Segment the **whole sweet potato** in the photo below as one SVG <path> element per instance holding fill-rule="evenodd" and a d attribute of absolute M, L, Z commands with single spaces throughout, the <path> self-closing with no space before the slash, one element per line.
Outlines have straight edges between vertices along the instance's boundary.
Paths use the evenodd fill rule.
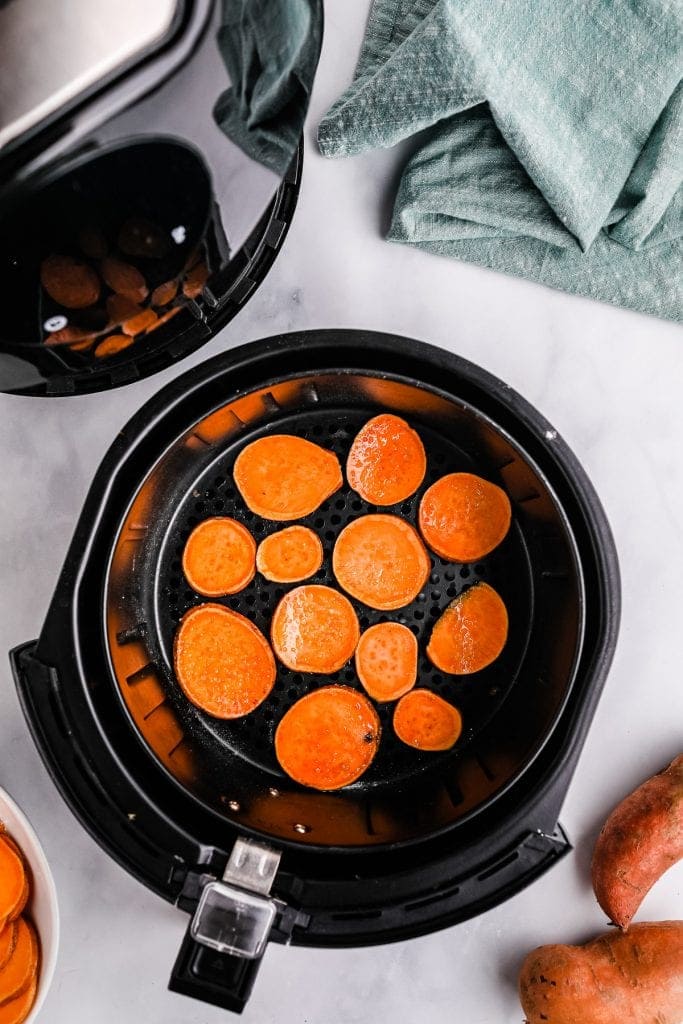
<path fill-rule="evenodd" d="M 618 805 L 608 818 L 596 843 L 592 865 L 593 888 L 600 906 L 614 923 L 625 930 L 651 887 L 665 871 L 683 857 L 683 755 L 680 755 L 663 771 L 649 779 Z"/>
<path fill-rule="evenodd" d="M 522 967 L 519 980 L 520 998 L 528 1024 L 666 1024 L 680 1024 L 683 1019 L 683 921 L 635 924 L 626 934 L 613 930 L 582 946 L 552 945 L 540 947 L 528 955 Z"/>

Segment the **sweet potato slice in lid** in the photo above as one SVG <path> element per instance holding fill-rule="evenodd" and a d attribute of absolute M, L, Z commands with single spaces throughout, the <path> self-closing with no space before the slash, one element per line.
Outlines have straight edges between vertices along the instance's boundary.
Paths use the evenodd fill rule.
<path fill-rule="evenodd" d="M 256 626 L 243 616 L 218 604 L 206 603 L 191 609 L 185 614 L 176 633 L 174 647 L 174 663 L 177 680 L 186 697 L 194 704 L 215 717 L 225 719 L 239 718 L 251 712 L 268 697 L 275 682 L 276 668 L 274 657 L 267 640 Z"/>
<path fill-rule="evenodd" d="M 416 637 L 407 626 L 394 622 L 386 622 L 373 625 L 361 635 L 355 654 L 356 671 L 367 693 L 379 703 L 398 699 L 414 686 L 417 676 L 418 645 Z"/>
<path fill-rule="evenodd" d="M 339 534 L 333 552 L 333 570 L 336 578 L 343 589 L 364 604 L 379 610 L 392 610 L 409 605 L 423 588 L 429 575 L 431 563 L 422 541 L 412 525 L 396 516 L 385 514 L 370 514 L 351 521 Z"/>
<path fill-rule="evenodd" d="M 441 478 L 428 488 L 420 501 L 419 518 L 420 531 L 427 545 L 443 558 L 459 562 L 470 562 L 484 557 L 500 544 L 508 532 L 511 520 L 510 500 L 501 488 L 472 473 L 452 473 Z"/>
<path fill-rule="evenodd" d="M 260 573 L 267 579 L 274 582 L 288 583 L 301 581 L 315 574 L 323 563 L 323 548 L 319 537 L 309 528 L 299 525 L 295 525 L 273 533 L 260 542 L 256 556 L 256 565 Z"/>
<path fill-rule="evenodd" d="M 411 496 L 422 483 L 426 470 L 426 457 L 423 444 L 418 434 L 401 418 L 392 414 L 381 414 L 368 421 L 361 429 L 354 440 L 347 459 L 346 470 L 349 485 L 365 500 L 374 505 L 385 506 L 396 504 Z"/>
<path fill-rule="evenodd" d="M 298 783 L 320 790 L 336 790 L 357 780 L 370 765 L 377 751 L 380 737 L 380 722 L 376 711 L 364 695 L 347 686 L 329 686 L 310 692 L 293 705 L 279 723 L 275 737 L 276 756 L 284 771 Z"/>
<path fill-rule="evenodd" d="M 247 445 L 236 459 L 233 474 L 236 485 L 249 509 L 264 518 L 276 521 L 286 521 L 298 519 L 315 511 L 342 483 L 341 468 L 336 454 L 302 438 L 285 434 L 263 437 Z"/>
<path fill-rule="evenodd" d="M 394 731 L 401 741 L 408 745 L 424 751 L 440 751 L 450 749 L 458 739 L 462 730 L 462 719 L 458 709 L 428 689 L 414 689 L 403 696 L 396 706 L 393 718 Z"/>
<path fill-rule="evenodd" d="M 508 617 L 505 605 L 496 591 L 486 583 L 480 582 L 457 597 L 445 610 L 435 624 L 426 651 L 429 658 L 436 667 L 450 674 L 460 675 L 478 672 L 496 660 L 505 646 L 508 633 Z"/>
<path fill-rule="evenodd" d="M 197 593 L 210 597 L 215 597 L 237 593 L 246 587 L 255 575 L 256 542 L 247 528 L 231 517 L 212 517 L 201 522 L 194 528 L 187 541 L 183 552 L 182 565 L 184 574 L 189 584 Z"/>

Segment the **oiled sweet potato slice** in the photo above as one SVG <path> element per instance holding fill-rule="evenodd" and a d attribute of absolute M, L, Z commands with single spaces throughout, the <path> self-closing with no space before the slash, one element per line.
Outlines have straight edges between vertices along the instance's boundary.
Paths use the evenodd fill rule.
<path fill-rule="evenodd" d="M 2 970 L 9 960 L 16 944 L 18 926 L 16 921 L 9 921 L 0 932 L 0 970 Z"/>
<path fill-rule="evenodd" d="M 400 740 L 408 745 L 424 751 L 439 751 L 450 749 L 456 742 L 462 730 L 462 719 L 458 710 L 433 692 L 425 689 L 413 689 L 404 695 L 399 701 L 394 711 L 393 722 L 394 731 Z"/>
<path fill-rule="evenodd" d="M 124 334 L 112 334 L 99 343 L 93 352 L 97 358 L 105 358 L 110 357 L 123 351 L 134 343 L 134 337 Z"/>
<path fill-rule="evenodd" d="M 500 544 L 508 532 L 511 520 L 510 500 L 501 488 L 478 476 L 468 473 L 452 473 L 441 478 L 428 488 L 421 499 L 419 513 L 419 526 L 426 545 L 443 558 L 459 562 L 473 561 L 484 557 Z"/>
<path fill-rule="evenodd" d="M 683 754 L 677 757 L 666 769 L 650 778 L 622 801 L 609 816 L 597 840 L 592 860 L 592 877 L 595 894 L 601 907 L 613 922 L 623 929 L 627 928 L 645 896 L 662 874 L 683 858 Z"/>
<path fill-rule="evenodd" d="M 274 650 L 280 660 L 293 671 L 326 674 L 336 673 L 353 655 L 360 635 L 358 619 L 352 605 L 345 596 L 329 587 L 320 585 L 302 585 L 285 594 L 275 610 L 271 624 L 271 638 Z"/>
<path fill-rule="evenodd" d="M 147 296 L 149 291 L 145 278 L 139 270 L 131 264 L 112 257 L 106 257 L 101 264 L 101 271 L 106 284 L 115 292 L 137 303 L 141 303 Z"/>
<path fill-rule="evenodd" d="M 679 1024 L 683 1019 L 683 921 L 667 921 L 656 923 L 634 924 L 626 935 L 614 929 L 582 946 L 550 945 L 540 947 L 530 953 L 522 965 L 519 981 L 520 998 L 528 1024 L 667 1024 Z"/>
<path fill-rule="evenodd" d="M 22 857 L 12 842 L 8 842 L 4 833 L 0 833 L 0 924 L 4 924 L 16 914 L 24 897 L 26 882 L 26 875 Z"/>
<path fill-rule="evenodd" d="M 87 263 L 62 255 L 51 255 L 41 262 L 40 275 L 41 284 L 50 297 L 61 306 L 70 309 L 78 309 L 90 306 L 98 300 L 100 293 L 100 282 L 97 274 Z"/>
<path fill-rule="evenodd" d="M 0 1006 L 0 1024 L 22 1024 L 28 1017 L 34 1004 L 36 998 L 38 982 L 37 975 L 35 973 L 28 986 L 22 994 Z"/>
<path fill-rule="evenodd" d="M 163 306 L 168 304 L 176 297 L 178 290 L 178 281 L 174 279 L 162 283 L 156 287 L 152 293 L 151 300 L 152 305 L 157 306 Z"/>
<path fill-rule="evenodd" d="M 278 521 L 295 520 L 311 513 L 342 485 L 341 467 L 335 454 L 304 439 L 291 435 L 271 435 L 257 440 L 246 446 L 236 459 L 233 472 L 235 483 L 249 509 L 267 519 Z"/>
<path fill-rule="evenodd" d="M 349 485 L 367 501 L 378 506 L 388 506 L 404 500 L 412 495 L 423 481 L 426 469 L 426 456 L 420 436 L 401 418 L 392 414 L 381 414 L 368 421 L 359 432 L 354 440 L 347 459 L 346 470 Z"/>
<path fill-rule="evenodd" d="M 387 622 L 373 625 L 361 635 L 356 651 L 355 660 L 357 674 L 367 693 L 374 699 L 380 702 L 395 700 L 407 693 L 414 686 L 417 676 L 418 645 L 416 637 L 408 627 L 399 623 Z"/>
<path fill-rule="evenodd" d="M 496 660 L 505 646 L 508 633 L 508 616 L 504 603 L 496 591 L 486 583 L 480 582 L 459 595 L 446 609 L 434 625 L 426 651 L 429 658 L 436 667 L 450 674 L 460 675 L 478 672 Z"/>
<path fill-rule="evenodd" d="M 17 934 L 16 943 L 12 954 L 4 968 L 0 972 L 0 1005 L 16 998 L 28 988 L 36 973 L 38 965 L 38 945 L 36 936 L 32 926 L 22 917 L 17 920 Z"/>
<path fill-rule="evenodd" d="M 197 592 L 205 596 L 214 597 L 237 593 L 246 587 L 255 575 L 256 542 L 249 531 L 244 525 L 229 517 L 213 517 L 198 524 L 189 536 L 184 549 L 182 561 L 183 572 L 190 586 Z"/>
<path fill-rule="evenodd" d="M 3 841 L 10 846 L 21 860 L 24 870 L 24 884 L 21 896 L 18 902 L 8 916 L 8 921 L 15 921 L 25 910 L 30 894 L 30 871 L 23 853 L 19 846 L 7 832 L 1 832 L 0 834 Z"/>
<path fill-rule="evenodd" d="M 397 516 L 385 514 L 370 514 L 352 521 L 342 531 L 336 541 L 333 553 L 333 569 L 336 579 L 345 591 L 372 608 L 386 610 L 401 608 L 412 602 L 425 585 L 430 571 L 430 559 L 418 534 L 410 524 Z"/>
<path fill-rule="evenodd" d="M 336 790 L 357 780 L 369 766 L 377 751 L 380 735 L 380 722 L 377 713 L 365 696 L 350 687 L 332 686 L 312 691 L 302 698 L 284 715 L 276 730 L 275 745 L 277 759 L 285 772 L 298 783 L 320 790 Z"/>
<path fill-rule="evenodd" d="M 245 617 L 218 604 L 206 603 L 189 610 L 182 619 L 175 637 L 174 650 L 175 671 L 178 683 L 189 700 L 212 716 L 224 719 L 239 718 L 251 712 L 270 694 L 276 678 L 276 665 L 270 645 L 258 628 Z"/>
<path fill-rule="evenodd" d="M 286 583 L 297 582 L 308 578 L 316 573 L 322 564 L 323 558 L 323 548 L 319 537 L 309 528 L 299 525 L 295 525 L 276 532 L 265 538 L 259 545 L 256 557 L 256 565 L 260 573 L 269 581 Z"/>

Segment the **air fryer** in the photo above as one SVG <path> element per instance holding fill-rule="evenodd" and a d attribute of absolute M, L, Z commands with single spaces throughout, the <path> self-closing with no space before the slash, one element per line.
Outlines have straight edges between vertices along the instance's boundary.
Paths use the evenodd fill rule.
<path fill-rule="evenodd" d="M 110 0 L 103 6 L 77 2 L 59 11 L 37 0 L 15 0 L 0 9 L 0 39 L 5 41 L 0 84 L 0 390 L 27 395 L 70 395 L 116 387 L 165 368 L 206 342 L 238 312 L 264 278 L 282 244 L 296 205 L 302 164 L 301 128 L 321 43 L 322 5 L 313 0 L 277 5 L 284 30 L 300 34 L 288 43 L 297 56 L 274 99 L 263 83 L 283 47 L 272 31 L 274 8 L 257 0 L 223 4 L 217 0 L 155 0 L 137 11 L 130 29 L 120 5 Z M 261 32 L 266 18 L 271 24 L 271 38 Z"/>
<path fill-rule="evenodd" d="M 94 479 L 40 638 L 12 652 L 20 697 L 38 748 L 67 802 L 102 847 L 142 882 L 192 916 L 173 974 L 172 989 L 239 1011 L 247 1001 L 267 940 L 317 946 L 365 945 L 418 935 L 463 920 L 502 902 L 551 866 L 571 848 L 558 816 L 615 647 L 619 610 L 619 581 L 615 551 L 605 516 L 586 476 L 556 431 L 514 391 L 476 367 L 445 352 L 404 338 L 352 331 L 321 331 L 272 338 L 225 353 L 177 379 L 147 404 L 120 433 Z M 324 682 L 361 687 L 351 664 L 332 677 L 298 674 L 280 665 L 273 693 L 254 713 L 238 721 L 220 722 L 186 702 L 172 670 L 172 638 L 182 613 L 200 600 L 184 582 L 179 558 L 192 526 L 211 514 L 235 516 L 260 539 L 267 527 L 246 508 L 231 479 L 234 460 L 248 442 L 273 432 L 293 432 L 334 450 L 343 462 L 357 429 L 378 411 L 398 412 L 418 431 L 426 448 L 429 472 L 417 495 L 393 510 L 414 521 L 419 496 L 434 478 L 458 469 L 478 472 L 505 488 L 513 505 L 513 527 L 498 551 L 474 564 L 456 565 L 433 555 L 430 579 L 414 603 L 394 614 L 425 644 L 434 621 L 452 599 L 479 579 L 493 583 L 508 605 L 511 636 L 499 661 L 472 677 L 446 677 L 420 656 L 418 683 L 458 704 L 466 726 L 453 750 L 430 755 L 405 747 L 392 735 L 390 706 L 379 705 L 383 738 L 374 764 L 359 781 L 336 793 L 322 793 L 297 785 L 281 771 L 273 752 L 274 728 L 298 697 Z M 332 584 L 330 557 L 335 538 L 350 519 L 375 510 L 345 486 L 303 521 L 323 539 L 325 560 L 314 581 Z M 252 619 L 265 633 L 282 588 L 259 578 L 223 603 Z M 362 628 L 382 620 L 382 614 L 354 601 Z"/>

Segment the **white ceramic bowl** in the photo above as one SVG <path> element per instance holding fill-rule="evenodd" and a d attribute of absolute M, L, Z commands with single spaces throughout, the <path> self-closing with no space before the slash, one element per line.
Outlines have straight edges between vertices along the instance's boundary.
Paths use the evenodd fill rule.
<path fill-rule="evenodd" d="M 32 891 L 26 912 L 35 924 L 40 939 L 41 951 L 38 986 L 36 1000 L 25 1024 L 33 1024 L 39 1013 L 50 986 L 55 970 L 59 940 L 59 912 L 56 889 L 48 863 L 39 841 L 31 825 L 21 810 L 7 793 L 0 787 L 0 820 L 20 847 L 30 867 L 32 876 Z"/>

